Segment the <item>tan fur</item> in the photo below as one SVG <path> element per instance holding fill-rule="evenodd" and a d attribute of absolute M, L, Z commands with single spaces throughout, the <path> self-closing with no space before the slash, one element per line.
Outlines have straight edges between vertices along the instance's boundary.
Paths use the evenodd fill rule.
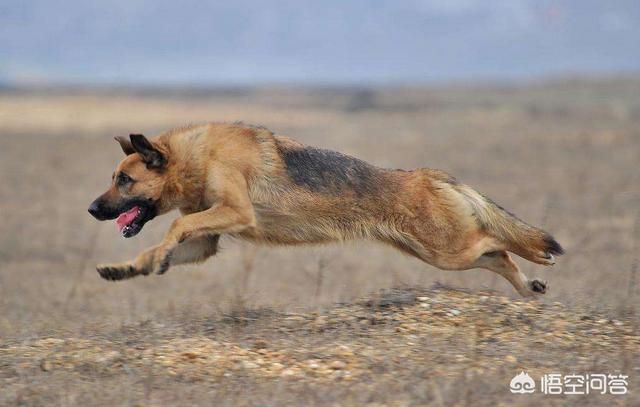
<path fill-rule="evenodd" d="M 440 171 L 427 169 L 407 171 L 366 168 L 376 180 L 375 185 L 362 184 L 366 193 L 346 188 L 319 192 L 294 181 L 283 158 L 282 151 L 296 151 L 305 147 L 293 140 L 274 135 L 266 129 L 234 124 L 208 124 L 175 129 L 151 139 L 169 161 L 162 171 L 148 170 L 139 154 L 130 154 L 118 165 L 116 172 L 125 171 L 137 180 L 128 190 L 120 190 L 114 184 L 104 196 L 109 199 L 135 195 L 155 199 L 160 214 L 179 208 L 184 216 L 174 221 L 162 242 L 129 262 L 97 267 L 103 277 L 117 279 L 165 271 L 169 265 L 203 261 L 216 253 L 219 235 L 225 234 L 260 243 L 295 245 L 367 238 L 384 242 L 441 269 L 462 270 L 479 267 L 489 269 L 505 277 L 523 296 L 544 291 L 544 283 L 526 279 L 505 251 L 511 251 L 537 263 L 552 264 L 544 242 L 549 235 L 520 221 L 503 211 L 474 190 Z"/>

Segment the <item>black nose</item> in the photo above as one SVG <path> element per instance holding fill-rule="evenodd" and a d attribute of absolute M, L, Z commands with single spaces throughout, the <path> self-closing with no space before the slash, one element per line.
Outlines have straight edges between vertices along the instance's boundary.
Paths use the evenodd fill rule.
<path fill-rule="evenodd" d="M 97 219 L 102 220 L 101 211 L 101 206 L 100 202 L 96 201 L 95 201 L 89 206 L 88 211 L 91 215 Z"/>

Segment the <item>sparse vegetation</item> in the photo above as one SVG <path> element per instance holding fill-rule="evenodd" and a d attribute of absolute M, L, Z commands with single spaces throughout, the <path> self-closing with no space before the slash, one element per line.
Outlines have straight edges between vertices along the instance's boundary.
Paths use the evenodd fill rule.
<path fill-rule="evenodd" d="M 547 373 L 627 372 L 639 363 L 640 338 L 633 321 L 613 319 L 561 305 L 513 300 L 490 292 L 471 293 L 438 287 L 429 290 L 401 289 L 384 291 L 373 297 L 313 313 L 284 313 L 254 310 L 235 311 L 218 319 L 196 318 L 139 322 L 97 335 L 89 333 L 80 336 L 42 337 L 3 343 L 0 352 L 3 362 L 0 371 L 6 386 L 0 401 L 30 404 L 129 404 L 135 400 L 150 405 L 201 402 L 217 405 L 257 404 L 337 404 L 358 405 L 372 403 L 396 405 L 421 404 L 435 405 L 476 404 L 478 398 L 506 403 L 523 401 L 522 396 L 508 393 L 509 378 L 522 369 L 537 377 Z M 633 404 L 638 396 L 595 396 L 595 404 L 622 402 Z M 523 399 L 536 405 L 558 403 L 558 397 L 538 395 Z M 64 388 L 76 382 L 81 390 L 74 388 L 71 394 Z"/>

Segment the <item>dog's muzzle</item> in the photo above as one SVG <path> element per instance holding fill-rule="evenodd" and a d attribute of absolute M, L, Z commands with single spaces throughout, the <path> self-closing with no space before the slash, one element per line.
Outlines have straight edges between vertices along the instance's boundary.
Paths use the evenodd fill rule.
<path fill-rule="evenodd" d="M 88 212 L 95 218 L 101 221 L 107 220 L 113 218 L 113 215 L 109 216 L 110 214 L 105 213 L 104 208 L 104 203 L 99 199 L 94 200 L 88 208 Z"/>

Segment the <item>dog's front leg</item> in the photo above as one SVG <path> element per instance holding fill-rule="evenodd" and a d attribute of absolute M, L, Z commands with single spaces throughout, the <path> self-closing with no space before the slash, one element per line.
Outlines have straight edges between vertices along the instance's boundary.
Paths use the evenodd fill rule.
<path fill-rule="evenodd" d="M 152 272 L 163 274 L 168 270 L 175 250 L 183 242 L 192 239 L 229 233 L 238 233 L 255 226 L 255 217 L 251 206 L 230 206 L 225 204 L 214 207 L 204 211 L 184 216 L 174 221 L 163 241 L 155 250 L 153 261 Z"/>
<path fill-rule="evenodd" d="M 154 246 L 139 254 L 134 260 L 126 262 L 114 264 L 103 264 L 97 266 L 97 271 L 102 278 L 113 281 L 127 279 L 135 277 L 139 275 L 147 275 L 151 273 L 155 253 L 159 246 Z"/>
<path fill-rule="evenodd" d="M 216 254 L 218 246 L 219 235 L 212 235 L 193 238 L 187 240 L 178 245 L 172 253 L 170 261 L 171 265 L 203 262 L 208 258 Z M 97 270 L 102 278 L 113 281 L 131 278 L 140 275 L 147 275 L 151 273 L 155 256 L 159 246 L 156 246 L 146 250 L 139 255 L 134 260 L 118 264 L 100 265 Z"/>

